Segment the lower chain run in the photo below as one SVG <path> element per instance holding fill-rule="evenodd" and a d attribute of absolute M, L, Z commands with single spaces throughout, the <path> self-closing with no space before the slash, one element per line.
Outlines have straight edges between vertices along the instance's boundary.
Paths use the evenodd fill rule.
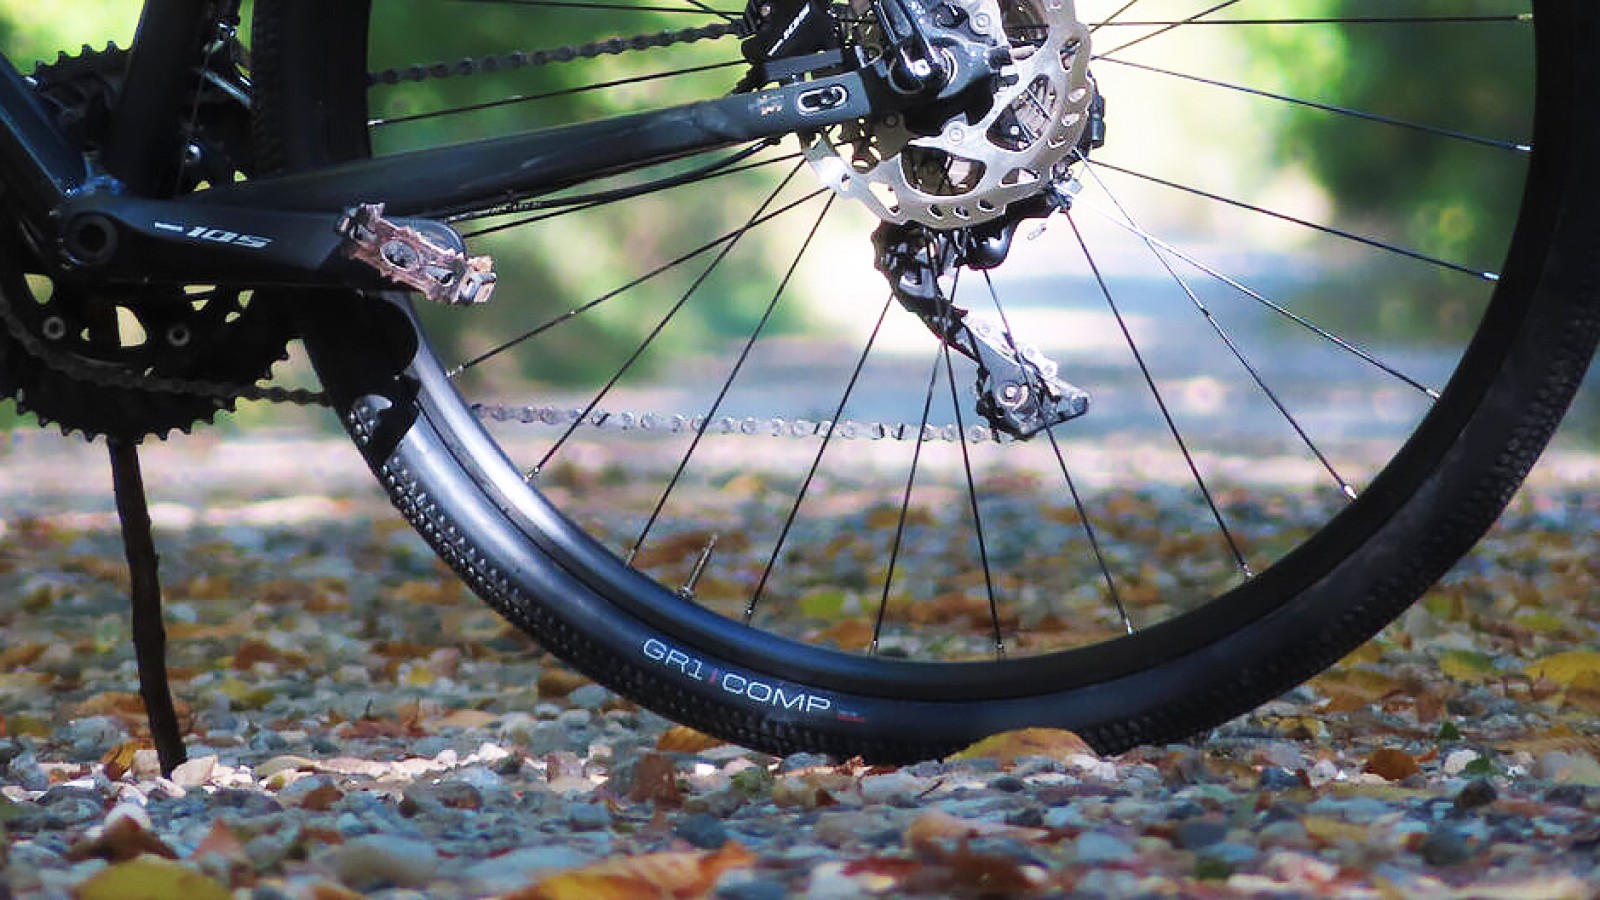
<path fill-rule="evenodd" d="M 985 425 L 974 424 L 963 430 L 956 424 L 924 424 L 814 420 L 802 418 L 721 416 L 713 418 L 675 414 L 620 412 L 530 405 L 516 406 L 476 403 L 471 408 L 480 421 L 566 428 L 579 424 L 595 430 L 634 431 L 667 435 L 703 432 L 708 435 L 732 435 L 758 437 L 823 438 L 849 440 L 888 440 L 934 442 L 958 442 L 964 438 L 969 444 L 1008 443 L 1015 439 Z"/>

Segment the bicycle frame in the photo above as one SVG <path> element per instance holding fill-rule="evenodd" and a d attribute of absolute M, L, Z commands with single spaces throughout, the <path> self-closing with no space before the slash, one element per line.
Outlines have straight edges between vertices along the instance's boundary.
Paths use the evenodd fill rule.
<path fill-rule="evenodd" d="M 94 169 L 54 131 L 20 74 L 0 53 L 0 178 L 16 197 L 40 247 L 54 248 L 62 269 L 100 281 L 226 282 L 254 286 L 348 284 L 357 273 L 341 256 L 336 223 L 358 204 L 382 204 L 392 216 L 426 216 L 495 206 L 714 150 L 894 112 L 959 94 L 997 71 L 995 60 L 968 61 L 912 87 L 884 64 L 793 81 L 782 86 L 613 118 L 349 163 L 309 172 L 219 186 L 174 199 L 176 165 L 182 96 L 192 87 L 207 36 L 208 0 L 146 0 L 102 173 Z"/>

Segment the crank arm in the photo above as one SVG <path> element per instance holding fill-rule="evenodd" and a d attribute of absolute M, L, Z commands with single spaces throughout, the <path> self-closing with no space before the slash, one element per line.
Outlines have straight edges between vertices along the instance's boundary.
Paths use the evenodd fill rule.
<path fill-rule="evenodd" d="M 448 304 L 467 304 L 486 300 L 494 279 L 486 258 L 468 259 L 462 239 L 450 227 L 424 219 L 383 219 L 381 206 L 362 206 L 339 215 L 222 206 L 182 200 L 154 200 L 98 193 L 71 198 L 60 209 L 59 263 L 66 275 L 113 283 L 170 284 L 219 283 L 251 287 L 341 287 L 375 291 L 406 287 Z"/>

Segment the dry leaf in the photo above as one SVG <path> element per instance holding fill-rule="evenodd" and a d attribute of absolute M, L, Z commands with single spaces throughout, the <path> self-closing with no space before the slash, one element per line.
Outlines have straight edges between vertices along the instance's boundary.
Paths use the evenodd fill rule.
<path fill-rule="evenodd" d="M 137 741 L 128 741 L 114 747 L 105 754 L 102 759 L 103 770 L 106 778 L 112 781 L 117 781 L 133 768 L 138 751 L 149 744 Z"/>
<path fill-rule="evenodd" d="M 673 753 L 695 754 L 711 748 L 727 744 L 724 740 L 682 725 L 676 725 L 667 729 L 658 740 L 656 750 Z"/>
<path fill-rule="evenodd" d="M 1095 755 L 1094 750 L 1079 736 L 1071 731 L 1043 728 L 1026 728 L 990 736 L 948 757 L 952 760 L 994 759 L 1002 767 L 1014 765 L 1018 759 L 1026 757 L 1043 757 L 1060 760 L 1079 755 Z"/>
<path fill-rule="evenodd" d="M 932 807 L 921 814 L 905 831 L 906 845 L 916 852 L 940 855 L 946 852 L 946 845 L 954 844 L 977 837 L 992 836 L 1005 836 L 1027 841 L 1039 841 L 1049 834 L 1042 829 L 1013 826 L 995 822 L 961 818 Z"/>
<path fill-rule="evenodd" d="M 1347 822 L 1341 819 L 1325 816 L 1308 816 L 1301 820 L 1308 836 L 1314 844 L 1324 847 L 1347 843 L 1364 847 L 1372 837 L 1371 829 L 1366 825 Z"/>
<path fill-rule="evenodd" d="M 229 861 L 243 858 L 244 850 L 243 845 L 238 838 L 222 819 L 215 819 L 207 834 L 195 848 L 189 858 L 199 859 L 207 855 L 215 855 Z"/>
<path fill-rule="evenodd" d="M 753 865 L 756 856 L 737 843 L 730 842 L 719 850 L 708 852 L 663 852 L 611 859 L 589 866 L 562 872 L 544 879 L 527 889 L 509 894 L 505 900 L 620 900 L 701 897 L 707 895 L 724 872 Z"/>
<path fill-rule="evenodd" d="M 1600 678 L 1600 651 L 1584 650 L 1572 650 L 1551 655 L 1530 665 L 1527 670 L 1528 677 L 1536 679 L 1547 679 L 1569 687 L 1582 680 Z"/>
<path fill-rule="evenodd" d="M 1389 781 L 1400 781 L 1421 771 L 1416 759 L 1403 750 L 1392 747 L 1381 747 L 1374 751 L 1369 757 L 1364 767 L 1364 772 L 1377 775 Z"/>
<path fill-rule="evenodd" d="M 541 670 L 537 680 L 537 694 L 540 699 L 557 699 L 566 696 L 578 688 L 591 683 L 590 679 L 585 676 L 567 669 L 551 665 Z"/>
<path fill-rule="evenodd" d="M 76 895 L 79 900 L 199 900 L 231 900 L 231 891 L 201 872 L 174 861 L 147 855 L 113 865 L 95 874 L 80 886 Z"/>
<path fill-rule="evenodd" d="M 79 842 L 67 850 L 66 857 L 69 861 L 79 861 L 96 858 L 118 863 L 136 859 L 142 856 L 151 855 L 168 858 L 176 858 L 177 854 L 158 837 L 146 829 L 134 816 L 117 814 L 115 810 L 97 836 Z"/>
<path fill-rule="evenodd" d="M 676 766 L 672 758 L 663 753 L 645 753 L 635 764 L 634 780 L 627 797 L 634 802 L 652 801 L 659 805 L 677 806 L 682 803 L 683 797 L 677 783 Z"/>

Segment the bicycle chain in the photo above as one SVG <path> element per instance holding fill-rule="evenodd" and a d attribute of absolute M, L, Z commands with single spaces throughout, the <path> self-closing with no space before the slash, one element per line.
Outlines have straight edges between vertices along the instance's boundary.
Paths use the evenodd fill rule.
<path fill-rule="evenodd" d="M 682 414 L 615 412 L 597 409 L 565 408 L 554 406 L 510 406 L 498 404 L 472 403 L 471 410 L 482 421 L 572 428 L 578 422 L 596 430 L 656 432 L 667 434 L 698 433 L 760 437 L 823 438 L 850 440 L 882 440 L 936 442 L 959 442 L 964 437 L 968 443 L 1007 443 L 1014 439 L 986 425 L 974 424 L 966 427 L 965 432 L 956 424 L 915 424 L 849 420 L 837 422 L 801 418 L 719 416 L 712 418 Z"/>
<path fill-rule="evenodd" d="M 731 36 L 746 37 L 750 30 L 741 22 L 728 22 L 677 30 L 608 39 L 546 50 L 519 51 L 473 58 L 469 57 L 453 63 L 440 62 L 389 68 L 367 74 L 369 86 L 387 85 L 453 77 L 460 77 L 560 63 L 714 39 Z"/>

